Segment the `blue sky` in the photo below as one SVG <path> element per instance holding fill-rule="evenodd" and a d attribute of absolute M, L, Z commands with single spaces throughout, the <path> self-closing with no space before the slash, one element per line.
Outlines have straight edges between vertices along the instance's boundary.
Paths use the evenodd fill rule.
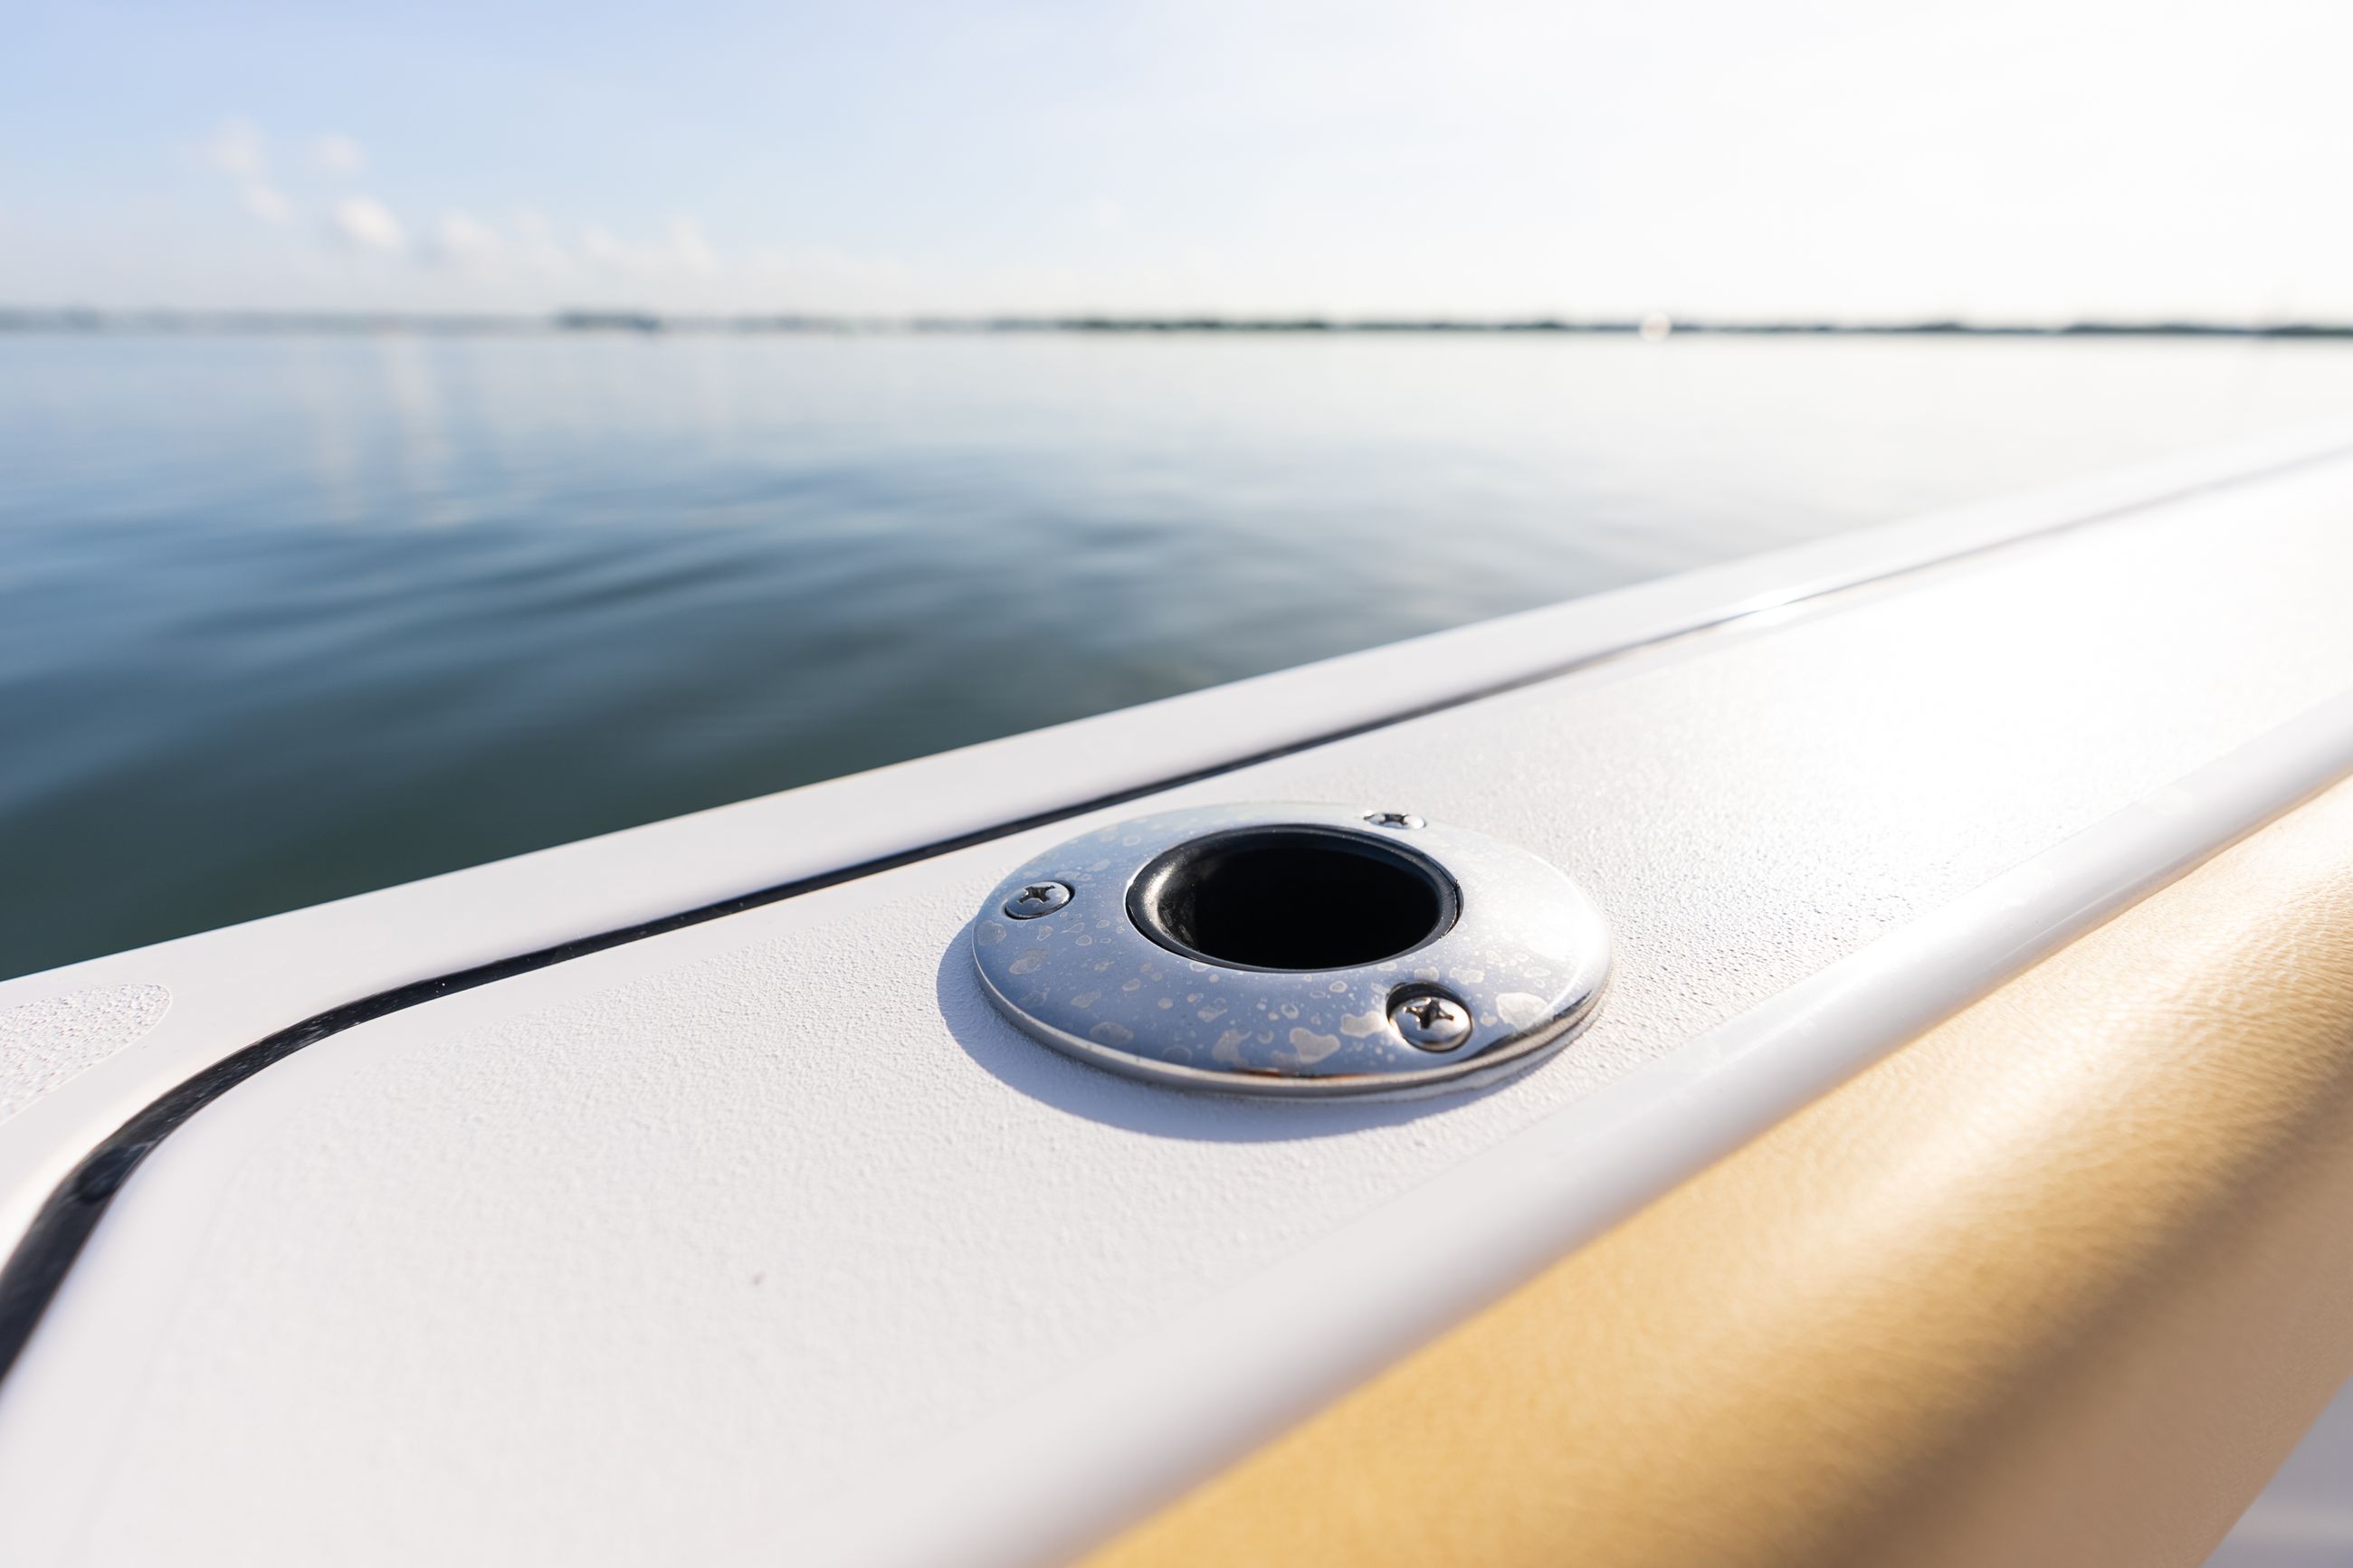
<path fill-rule="evenodd" d="M 658 6 L 239 4 L 6 5 L 0 68 L 0 302 L 37 305 L 501 310 L 600 305 L 697 310 L 1549 313 L 2353 316 L 2353 217 L 2342 197 L 2353 100 L 2338 83 L 2353 19 L 2329 4 L 1737 4 L 1696 0 L 1627 5 L 1191 3 L 754 5 L 685 0 Z"/>

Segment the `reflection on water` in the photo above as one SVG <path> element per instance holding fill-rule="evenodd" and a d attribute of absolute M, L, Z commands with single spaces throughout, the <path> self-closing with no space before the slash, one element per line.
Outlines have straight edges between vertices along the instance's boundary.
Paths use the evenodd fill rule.
<path fill-rule="evenodd" d="M 2353 405 L 2353 349 L 2311 344 L 1398 338 L 81 338 L 0 336 L 0 972 L 26 971 L 1397 638 Z"/>

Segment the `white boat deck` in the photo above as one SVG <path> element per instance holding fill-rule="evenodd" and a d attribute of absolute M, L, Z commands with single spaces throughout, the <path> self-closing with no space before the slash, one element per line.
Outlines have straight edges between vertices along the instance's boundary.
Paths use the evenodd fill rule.
<path fill-rule="evenodd" d="M 0 1391 L 0 1560 L 115 1564 L 185 1557 L 274 1562 L 1045 1561 L 1149 1505 L 1481 1298 L 1475 1269 L 1430 1297 L 1402 1289 L 1418 1259 L 1371 1244 L 1412 1235 L 1418 1192 L 1582 1108 L 1716 1031 L 2105 824 L 2179 818 L 2212 846 L 2353 761 L 2337 700 L 2353 679 L 2353 463 L 2338 459 L 2224 485 L 2214 464 L 1855 540 L 1029 737 L 0 987 L 5 1008 L 79 1009 L 80 1055 L 0 1107 L 0 1189 L 20 1230 L 69 1171 L 142 1104 L 272 1030 L 375 991 L 1216 767 L 1213 776 L 559 962 L 340 1029 L 222 1095 L 155 1149 L 121 1188 Z M 1264 1104 L 1139 1085 L 1063 1060 L 1016 1033 L 986 1005 L 957 937 L 986 890 L 1028 854 L 1095 823 L 1189 803 L 1274 799 L 1406 808 L 1527 847 L 1572 872 L 1612 921 L 1620 969 L 1597 1023 L 1558 1058 L 1493 1091 L 1401 1105 Z M 1921 987 L 1981 988 L 2029 956 L 1914 952 Z M 2236 764 L 2230 811 L 2202 792 Z"/>

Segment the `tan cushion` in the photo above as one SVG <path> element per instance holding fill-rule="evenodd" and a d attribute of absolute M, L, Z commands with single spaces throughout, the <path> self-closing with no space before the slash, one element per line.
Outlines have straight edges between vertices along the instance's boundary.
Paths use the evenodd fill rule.
<path fill-rule="evenodd" d="M 2201 1562 L 2353 1367 L 2353 787 L 2341 786 L 2234 847 L 1873 1068 L 1096 1554 L 1095 1568 L 1264 1563 L 1295 1568 L 1906 1564 L 2162 1568 Z"/>

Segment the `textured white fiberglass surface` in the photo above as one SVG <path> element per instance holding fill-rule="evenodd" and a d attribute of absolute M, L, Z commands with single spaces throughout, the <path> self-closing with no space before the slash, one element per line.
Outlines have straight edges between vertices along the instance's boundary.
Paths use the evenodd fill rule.
<path fill-rule="evenodd" d="M 20 1561 L 152 1562 L 195 1539 L 222 1559 L 638 1561 L 781 1551 L 797 1517 L 1282 1256 L 2338 690 L 2353 663 L 2353 556 L 2340 479 L 2327 473 L 2039 542 L 1755 637 L 1689 644 L 1250 769 L 1127 810 L 1210 799 L 1324 799 L 1412 809 L 1527 846 L 1577 875 L 1613 921 L 1622 967 L 1599 1023 L 1560 1059 L 1492 1093 L 1396 1107 L 1265 1105 L 1171 1094 L 1070 1064 L 1014 1034 L 984 1005 L 957 940 L 982 893 L 1008 868 L 1083 824 L 1045 829 L 565 965 L 354 1029 L 273 1068 L 199 1116 L 130 1183 L 0 1400 L 0 1547 Z"/>

